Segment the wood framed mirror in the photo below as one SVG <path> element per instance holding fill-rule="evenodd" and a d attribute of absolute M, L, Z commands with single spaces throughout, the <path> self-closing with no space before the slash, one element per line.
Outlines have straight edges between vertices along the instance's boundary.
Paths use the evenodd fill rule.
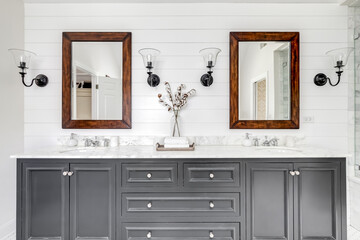
<path fill-rule="evenodd" d="M 62 83 L 62 128 L 85 129 L 131 129 L 131 32 L 63 32 Z"/>
<path fill-rule="evenodd" d="M 299 32 L 230 32 L 230 129 L 299 129 Z"/>

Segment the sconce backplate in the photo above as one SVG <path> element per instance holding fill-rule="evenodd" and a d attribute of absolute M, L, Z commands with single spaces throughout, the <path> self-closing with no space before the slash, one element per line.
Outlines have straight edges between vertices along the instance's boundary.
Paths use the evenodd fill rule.
<path fill-rule="evenodd" d="M 34 80 L 35 80 L 35 84 L 40 87 L 45 87 L 48 83 L 48 77 L 42 74 L 40 74 L 36 76 Z"/>
<path fill-rule="evenodd" d="M 213 81 L 213 79 L 212 75 L 211 75 L 207 73 L 207 74 L 202 75 L 201 80 L 202 85 L 208 87 L 211 85 L 212 85 Z"/>
<path fill-rule="evenodd" d="M 159 76 L 155 74 L 151 74 L 147 79 L 148 84 L 152 87 L 154 87 L 158 86 L 160 82 L 160 78 Z"/>
<path fill-rule="evenodd" d="M 325 74 L 321 73 L 317 74 L 314 78 L 314 81 L 315 85 L 319 86 L 323 86 L 327 83 L 328 79 L 328 78 Z"/>

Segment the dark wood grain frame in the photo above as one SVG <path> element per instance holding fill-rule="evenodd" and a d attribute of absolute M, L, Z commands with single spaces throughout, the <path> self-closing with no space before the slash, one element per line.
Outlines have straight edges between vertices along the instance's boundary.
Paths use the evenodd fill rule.
<path fill-rule="evenodd" d="M 63 32 L 63 53 L 62 62 L 63 66 L 62 86 L 62 128 L 79 129 L 131 129 L 131 52 L 132 54 L 131 47 L 132 47 L 131 40 L 131 32 Z M 71 78 L 72 56 L 72 42 L 123 42 L 123 66 L 122 73 L 123 71 L 122 88 L 122 120 L 71 120 Z"/>
<path fill-rule="evenodd" d="M 230 32 L 230 129 L 299 129 L 299 73 L 299 32 Z M 290 73 L 291 91 L 291 116 L 290 120 L 239 120 L 239 45 L 240 41 L 289 41 L 291 45 L 291 69 Z"/>

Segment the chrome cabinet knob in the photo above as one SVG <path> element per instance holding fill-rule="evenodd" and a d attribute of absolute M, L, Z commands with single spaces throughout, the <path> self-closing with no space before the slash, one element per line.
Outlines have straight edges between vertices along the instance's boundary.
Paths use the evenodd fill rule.
<path fill-rule="evenodd" d="M 215 237 L 213 232 L 211 231 L 210 230 L 209 237 L 211 239 L 213 239 Z"/>
<path fill-rule="evenodd" d="M 147 205 L 147 208 L 150 208 L 148 209 L 152 208 L 152 203 L 150 201 Z"/>
<path fill-rule="evenodd" d="M 210 173 L 209 176 L 210 179 L 213 179 L 215 177 L 214 173 Z"/>
<path fill-rule="evenodd" d="M 149 239 L 153 236 L 152 235 L 151 231 L 149 231 L 146 236 L 148 240 Z"/>
<path fill-rule="evenodd" d="M 74 173 L 70 171 L 69 173 L 68 171 L 68 176 L 72 176 L 73 174 Z"/>
<path fill-rule="evenodd" d="M 295 171 L 295 175 L 299 176 L 300 175 L 300 171 Z"/>
<path fill-rule="evenodd" d="M 151 173 L 147 173 L 147 178 L 150 179 L 152 178 L 152 174 Z"/>
<path fill-rule="evenodd" d="M 216 206 L 214 204 L 211 200 L 209 203 L 209 207 L 212 209 Z"/>
<path fill-rule="evenodd" d="M 289 172 L 291 176 L 295 176 L 295 172 L 293 171 L 291 171 Z"/>
<path fill-rule="evenodd" d="M 62 174 L 64 175 L 62 176 L 67 176 L 68 175 L 68 171 L 64 171 Z"/>

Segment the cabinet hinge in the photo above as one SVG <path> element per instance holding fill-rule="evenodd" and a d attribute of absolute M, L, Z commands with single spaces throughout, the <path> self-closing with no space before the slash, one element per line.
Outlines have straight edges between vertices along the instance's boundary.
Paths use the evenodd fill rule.
<path fill-rule="evenodd" d="M 99 89 L 99 84 L 96 84 L 96 89 Z"/>

